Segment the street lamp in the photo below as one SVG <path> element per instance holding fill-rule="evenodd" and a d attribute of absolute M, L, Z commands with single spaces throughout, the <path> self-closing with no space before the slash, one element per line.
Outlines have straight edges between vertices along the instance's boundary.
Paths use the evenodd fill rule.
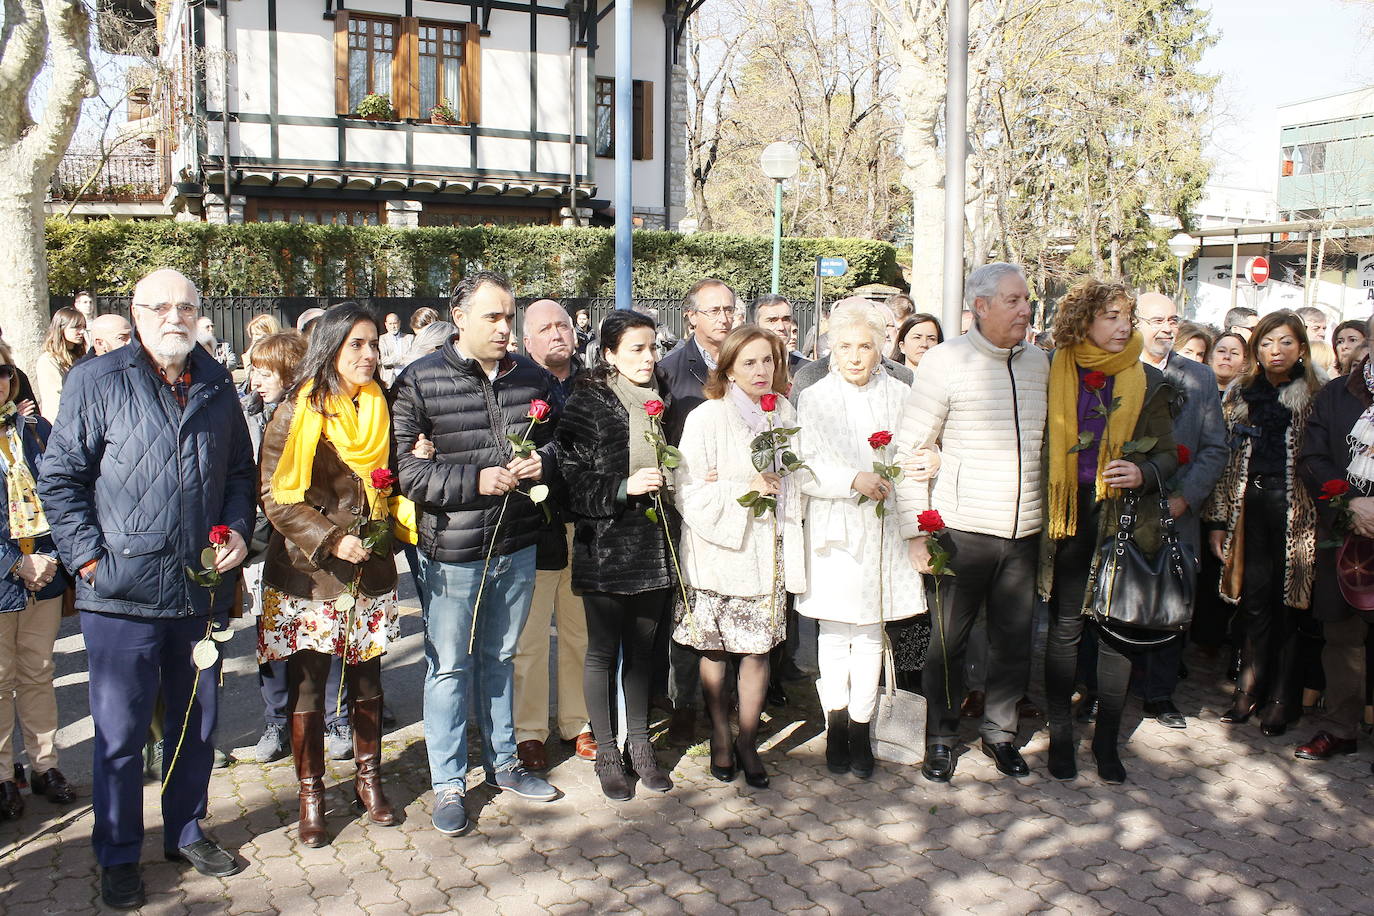
<path fill-rule="evenodd" d="M 1168 240 L 1167 246 L 1170 251 L 1179 261 L 1176 300 L 1181 309 L 1184 303 L 1184 270 L 1186 261 L 1197 249 L 1197 244 L 1192 235 L 1185 232 L 1180 232 Z"/>
<path fill-rule="evenodd" d="M 760 167 L 764 175 L 774 181 L 775 188 L 774 199 L 774 224 L 771 292 L 776 295 L 779 291 L 781 237 L 782 231 L 782 184 L 784 180 L 794 177 L 799 169 L 799 156 L 791 144 L 784 141 L 778 141 L 767 146 L 763 151 L 760 158 Z"/>

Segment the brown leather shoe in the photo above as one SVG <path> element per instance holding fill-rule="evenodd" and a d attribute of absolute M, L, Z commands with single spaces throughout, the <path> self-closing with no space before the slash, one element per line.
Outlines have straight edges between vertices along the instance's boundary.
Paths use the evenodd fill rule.
<path fill-rule="evenodd" d="M 532 771 L 539 772 L 546 772 L 549 766 L 544 743 L 534 739 L 518 743 L 516 749 L 518 758 L 522 766 Z"/>
<path fill-rule="evenodd" d="M 382 826 L 394 826 L 397 821 L 393 807 L 384 794 L 380 773 L 383 704 L 381 695 L 365 700 L 356 699 L 352 702 L 350 723 L 352 727 L 356 768 L 355 781 L 355 800 L 360 807 L 366 810 L 371 821 Z"/>
<path fill-rule="evenodd" d="M 1043 712 L 1026 696 L 1024 696 L 1018 701 L 1017 708 L 1018 717 L 1024 719 L 1036 719 L 1043 718 Z"/>
<path fill-rule="evenodd" d="M 324 714 L 321 710 L 302 713 L 292 713 L 290 718 L 292 747 L 299 784 L 299 836 L 302 844 L 312 848 L 324 846 L 329 842 L 325 826 L 325 793 Z"/>
<path fill-rule="evenodd" d="M 1328 760 L 1335 756 L 1353 754 L 1357 752 L 1358 748 L 1357 740 L 1353 738 L 1344 739 L 1336 737 L 1325 731 L 1319 731 L 1310 741 L 1295 750 L 1295 757 L 1301 759 L 1323 761 Z"/>
<path fill-rule="evenodd" d="M 574 753 L 577 758 L 588 761 L 595 761 L 597 750 L 597 743 L 590 732 L 585 732 L 578 735 L 574 741 Z"/>

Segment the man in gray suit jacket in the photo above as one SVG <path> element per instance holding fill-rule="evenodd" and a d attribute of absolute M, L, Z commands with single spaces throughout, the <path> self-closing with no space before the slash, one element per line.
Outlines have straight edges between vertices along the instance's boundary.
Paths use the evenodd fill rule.
<path fill-rule="evenodd" d="M 1160 293 L 1145 293 L 1137 299 L 1137 315 L 1144 340 L 1143 361 L 1161 370 L 1169 383 L 1180 393 L 1174 405 L 1174 439 L 1187 455 L 1180 454 L 1179 469 L 1165 487 L 1180 538 L 1198 552 L 1201 548 L 1199 513 L 1225 467 L 1229 453 L 1216 381 L 1211 368 L 1172 352 L 1178 321 L 1178 311 L 1174 302 Z M 1145 653 L 1138 663 L 1145 713 L 1171 728 L 1186 728 L 1186 720 L 1173 702 L 1172 695 L 1178 679 L 1184 641 L 1181 635 Z"/>

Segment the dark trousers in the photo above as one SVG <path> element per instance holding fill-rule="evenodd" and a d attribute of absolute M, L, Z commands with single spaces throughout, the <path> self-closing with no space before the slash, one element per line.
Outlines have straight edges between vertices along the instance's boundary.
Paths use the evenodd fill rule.
<path fill-rule="evenodd" d="M 650 689 L 653 673 L 655 638 L 664 625 L 674 590 L 665 588 L 634 595 L 588 592 L 583 593 L 588 639 L 584 668 L 584 690 L 589 718 L 598 747 L 614 747 L 616 743 L 615 717 L 617 694 L 616 676 L 618 660 L 624 659 L 621 673 L 626 714 L 627 738 L 631 740 L 647 740 Z"/>
<path fill-rule="evenodd" d="M 1025 692 L 1029 678 L 1039 536 L 1011 539 L 948 529 L 941 537 L 951 555 L 950 567 L 956 575 L 943 578 L 927 577 L 927 605 L 932 615 L 932 638 L 922 680 L 928 708 L 926 744 L 952 745 L 957 741 L 960 708 L 965 692 L 965 652 L 970 631 L 980 610 L 986 602 L 989 645 L 985 689 L 985 717 L 980 730 L 984 740 L 993 743 L 1013 741 L 1018 727 L 1017 703 Z M 938 588 L 940 615 L 935 620 Z"/>
<path fill-rule="evenodd" d="M 330 686 L 331 672 L 342 657 L 309 650 L 299 650 L 291 655 L 286 664 L 288 687 L 288 708 L 294 713 L 325 711 L 331 717 L 339 706 L 346 712 L 351 698 L 362 701 L 382 697 L 380 673 L 382 656 L 378 655 L 366 661 L 346 666 L 345 690 L 340 704 L 339 684 L 336 678 Z"/>
<path fill-rule="evenodd" d="M 260 690 L 264 706 L 264 723 L 285 726 L 288 710 L 288 691 L 287 664 L 283 661 L 259 663 L 258 670 Z M 335 704 L 326 704 L 326 727 L 333 728 L 336 724 L 349 725 L 349 698 L 346 684 L 341 715 L 335 716 Z M 337 696 L 343 669 L 341 656 L 334 656 L 329 668 L 326 692 L 328 696 Z"/>
<path fill-rule="evenodd" d="M 1050 606 L 1050 624 L 1045 659 L 1047 714 L 1051 728 L 1067 728 L 1070 724 L 1070 704 L 1080 660 L 1080 647 L 1085 641 L 1085 629 L 1094 636 L 1092 689 L 1099 701 L 1097 734 L 1114 742 L 1119 727 L 1132 669 L 1131 659 L 1112 638 L 1089 624 L 1082 612 L 1087 584 L 1097 544 L 1100 510 L 1091 486 L 1079 487 L 1076 534 L 1057 543 L 1054 566 L 1054 586 Z"/>
<path fill-rule="evenodd" d="M 1282 476 L 1265 476 L 1251 481 L 1246 488 L 1244 516 L 1244 571 L 1240 612 L 1244 619 L 1244 639 L 1242 645 L 1242 666 L 1236 687 L 1262 705 L 1270 702 L 1286 704 L 1296 712 L 1300 704 L 1302 688 L 1320 680 L 1319 642 L 1313 639 L 1315 626 L 1309 612 L 1291 607 L 1284 602 L 1284 580 L 1286 561 L 1287 495 Z M 1304 639 L 1299 637 L 1300 627 L 1307 631 Z"/>
<path fill-rule="evenodd" d="M 217 714 L 217 684 L 219 664 L 198 673 L 191 661 L 192 646 L 205 635 L 207 621 L 204 617 L 149 619 L 81 612 L 81 625 L 88 658 L 90 709 L 95 728 L 92 784 L 94 819 L 92 842 L 98 863 L 102 867 L 139 862 L 143 837 L 143 749 L 160 689 L 165 702 L 165 766 L 172 770 L 161 796 L 165 848 L 174 849 L 204 838 L 198 820 L 206 815 L 208 782 L 213 758 L 213 735 Z M 173 765 L 173 761 L 197 675 L 199 682 L 184 741 Z"/>
<path fill-rule="evenodd" d="M 1363 720 L 1367 671 L 1366 641 L 1374 630 L 1370 623 L 1374 615 L 1364 614 L 1353 614 L 1341 620 L 1329 620 L 1324 623 L 1325 643 L 1323 657 L 1327 679 L 1326 704 L 1325 714 L 1331 734 L 1339 738 L 1351 739 L 1358 737 L 1358 728 Z"/>

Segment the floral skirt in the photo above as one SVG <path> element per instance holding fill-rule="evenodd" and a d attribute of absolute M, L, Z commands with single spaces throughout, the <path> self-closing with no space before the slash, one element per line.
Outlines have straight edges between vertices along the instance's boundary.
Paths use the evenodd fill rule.
<path fill-rule="evenodd" d="M 774 594 L 741 597 L 720 594 L 710 590 L 685 587 L 690 608 L 684 606 L 680 592 L 675 603 L 673 641 L 701 651 L 723 651 L 736 654 L 761 654 L 769 651 L 784 640 L 786 633 L 786 593 L 783 580 L 781 539 L 779 537 L 775 560 Z"/>
<path fill-rule="evenodd" d="M 353 608 L 346 612 L 335 608 L 337 598 L 323 601 L 292 596 L 264 585 L 259 633 L 258 656 L 259 663 L 285 659 L 301 649 L 344 657 L 345 664 L 355 664 L 383 655 L 390 641 L 400 637 L 398 598 L 395 588 L 386 595 L 375 597 L 359 595 Z"/>

